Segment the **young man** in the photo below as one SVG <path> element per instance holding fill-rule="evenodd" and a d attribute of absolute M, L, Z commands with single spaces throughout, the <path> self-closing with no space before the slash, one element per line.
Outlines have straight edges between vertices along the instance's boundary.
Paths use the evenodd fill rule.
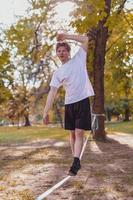
<path fill-rule="evenodd" d="M 90 109 L 89 96 L 93 96 L 94 92 L 92 86 L 88 77 L 86 66 L 86 58 L 88 46 L 88 36 L 75 35 L 61 34 L 57 34 L 57 40 L 58 42 L 56 46 L 56 53 L 62 64 L 62 66 L 54 72 L 52 79 L 50 84 L 51 88 L 47 98 L 46 104 L 44 109 L 43 120 L 46 125 L 48 122 L 48 112 L 52 105 L 57 92 L 58 88 L 63 85 L 65 89 L 65 129 L 70 130 L 70 143 L 74 159 L 69 171 L 69 175 L 76 175 L 78 171 L 81 167 L 80 162 L 80 155 L 83 145 L 84 134 L 84 130 L 91 130 L 91 116 Z M 81 46 L 78 52 L 70 59 L 70 47 L 68 43 L 64 42 L 66 39 L 76 41 L 81 43 Z"/>

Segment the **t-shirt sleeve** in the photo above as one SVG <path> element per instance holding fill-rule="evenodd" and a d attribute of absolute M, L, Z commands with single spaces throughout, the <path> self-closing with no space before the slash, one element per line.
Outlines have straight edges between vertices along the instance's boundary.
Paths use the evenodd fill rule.
<path fill-rule="evenodd" d="M 52 86 L 58 88 L 62 85 L 61 80 L 60 78 L 62 78 L 58 76 L 60 76 L 59 71 L 55 71 L 53 74 L 50 84 L 50 86 Z"/>
<path fill-rule="evenodd" d="M 86 63 L 87 53 L 81 46 L 75 56 L 76 59 L 79 60 L 80 63 L 84 65 L 84 67 L 86 67 Z"/>

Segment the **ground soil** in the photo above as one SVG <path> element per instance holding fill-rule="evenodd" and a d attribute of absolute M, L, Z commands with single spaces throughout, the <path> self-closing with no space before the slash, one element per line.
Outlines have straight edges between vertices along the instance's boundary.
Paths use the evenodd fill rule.
<path fill-rule="evenodd" d="M 109 140 L 106 142 L 95 141 L 90 137 L 82 158 L 82 167 L 77 176 L 71 178 L 59 188 L 47 197 L 47 200 L 123 200 L 133 200 L 133 134 L 116 133 L 108 136 Z M 41 194 L 53 186 L 67 176 L 68 171 L 72 161 L 70 148 L 68 142 L 63 142 L 55 140 L 45 140 L 39 140 L 24 144 L 0 145 L 0 200 L 32 200 L 37 198 Z"/>

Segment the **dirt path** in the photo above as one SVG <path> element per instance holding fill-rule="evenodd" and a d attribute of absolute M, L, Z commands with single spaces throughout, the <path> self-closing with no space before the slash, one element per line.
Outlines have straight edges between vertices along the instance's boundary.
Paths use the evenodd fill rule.
<path fill-rule="evenodd" d="M 109 135 L 110 142 L 105 143 L 89 140 L 82 161 L 82 168 L 77 176 L 72 178 L 52 194 L 48 196 L 47 200 L 64 200 L 62 199 L 71 200 L 133 200 L 133 136 L 128 134 L 118 133 L 114 135 Z M 0 146 L 0 200 L 32 200 L 64 178 L 66 175 L 72 160 L 69 145 L 67 142 L 61 142 L 54 140 L 45 140 L 43 141 L 36 141 L 31 143 L 27 143 L 23 145 Z"/>

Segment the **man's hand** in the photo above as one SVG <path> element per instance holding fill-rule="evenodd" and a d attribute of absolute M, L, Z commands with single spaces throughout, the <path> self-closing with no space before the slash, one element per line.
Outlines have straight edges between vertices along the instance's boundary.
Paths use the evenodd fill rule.
<path fill-rule="evenodd" d="M 43 122 L 46 126 L 49 122 L 49 115 L 45 113 L 43 115 Z"/>
<path fill-rule="evenodd" d="M 88 48 L 88 39 L 87 35 L 82 36 L 84 35 L 74 35 L 62 33 L 59 34 L 58 33 L 56 39 L 57 37 L 57 41 L 72 40 L 76 41 L 81 43 L 82 48 L 87 52 Z"/>
<path fill-rule="evenodd" d="M 63 41 L 67 38 L 65 38 L 65 34 L 63 33 L 59 34 L 58 33 L 56 37 L 57 41 Z"/>

